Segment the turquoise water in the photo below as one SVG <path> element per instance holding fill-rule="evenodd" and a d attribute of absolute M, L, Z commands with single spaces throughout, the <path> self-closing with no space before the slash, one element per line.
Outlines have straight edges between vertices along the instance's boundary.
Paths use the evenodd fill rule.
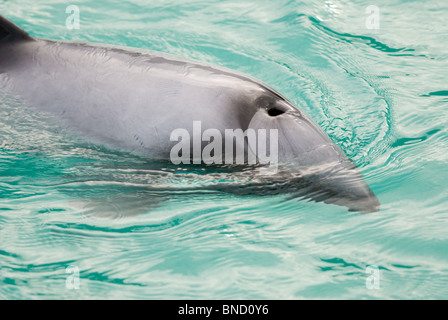
<path fill-rule="evenodd" d="M 366 24 L 371 14 L 365 10 L 372 3 L 365 1 L 241 1 L 72 1 L 80 10 L 80 30 L 66 29 L 67 2 L 58 0 L 28 0 L 0 1 L 0 12 L 37 37 L 62 40 L 86 41 L 157 50 L 217 64 L 247 73 L 269 84 L 307 112 L 356 163 L 382 204 L 380 212 L 364 215 L 348 212 L 342 207 L 279 196 L 254 197 L 184 190 L 187 186 L 213 183 L 217 176 L 189 168 L 184 174 L 158 169 L 145 159 L 90 144 L 68 133 L 51 119 L 27 111 L 9 97 L 0 97 L 0 299 L 113 299 L 300 299 L 304 298 L 355 299 L 448 299 L 448 130 L 448 3 L 444 1 L 375 1 L 380 17 L 378 29 L 367 29 Z"/>

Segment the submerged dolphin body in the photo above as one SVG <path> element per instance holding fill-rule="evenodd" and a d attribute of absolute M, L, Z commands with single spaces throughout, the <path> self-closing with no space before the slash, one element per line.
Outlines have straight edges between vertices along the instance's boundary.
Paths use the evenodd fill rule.
<path fill-rule="evenodd" d="M 201 121 L 202 129 L 215 129 L 223 133 L 226 129 L 241 130 L 277 129 L 279 174 L 259 180 L 266 184 L 266 191 L 270 186 L 269 179 L 280 179 L 288 188 L 273 187 L 275 192 L 295 191 L 302 197 L 305 191 L 312 199 L 345 206 L 353 211 L 370 212 L 379 210 L 379 202 L 351 161 L 309 117 L 276 92 L 257 80 L 227 69 L 150 51 L 140 51 L 86 44 L 35 39 L 11 22 L 0 16 L 0 90 L 18 97 L 28 104 L 41 110 L 53 113 L 72 127 L 88 136 L 117 147 L 140 153 L 155 159 L 169 159 L 174 142 L 169 138 L 173 130 L 180 128 L 191 130 L 193 121 Z"/>

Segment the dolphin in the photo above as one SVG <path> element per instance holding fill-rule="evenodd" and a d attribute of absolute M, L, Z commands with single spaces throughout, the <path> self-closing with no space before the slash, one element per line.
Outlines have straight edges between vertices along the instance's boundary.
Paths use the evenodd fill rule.
<path fill-rule="evenodd" d="M 94 44 L 35 39 L 10 21 L 0 15 L 0 90 L 19 98 L 26 104 L 53 115 L 84 136 L 109 146 L 141 154 L 152 159 L 169 160 L 176 142 L 172 138 L 172 132 L 182 127 L 194 135 L 192 124 L 199 121 L 203 130 L 211 129 L 224 134 L 225 130 L 248 130 L 275 129 L 277 133 L 277 160 L 280 168 L 276 175 L 262 177 L 257 181 L 265 184 L 264 190 L 276 192 L 295 192 L 302 197 L 306 193 L 310 199 L 347 207 L 350 211 L 365 212 L 379 211 L 380 203 L 354 164 L 344 153 L 310 117 L 280 94 L 256 79 L 232 70 L 210 64 L 190 60 L 159 52 Z M 285 188 L 269 183 L 270 179 L 276 179 L 289 187 Z M 243 144 L 246 156 L 252 149 L 245 139 Z M 208 145 L 207 140 L 200 143 L 201 151 Z"/>

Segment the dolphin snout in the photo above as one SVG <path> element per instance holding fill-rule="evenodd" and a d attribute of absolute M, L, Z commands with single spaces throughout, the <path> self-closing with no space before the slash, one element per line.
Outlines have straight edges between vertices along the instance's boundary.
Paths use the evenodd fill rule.
<path fill-rule="evenodd" d="M 369 197 L 362 199 L 360 203 L 355 203 L 350 207 L 349 208 L 350 211 L 356 211 L 362 213 L 371 213 L 379 211 L 380 207 L 380 203 L 377 197 L 372 193 Z"/>
<path fill-rule="evenodd" d="M 363 213 L 368 213 L 377 212 L 380 207 L 380 202 L 363 178 L 361 174 L 355 166 L 351 162 L 351 160 L 345 159 L 330 170 L 319 173 L 317 177 L 313 177 L 314 181 L 318 184 L 320 189 L 325 191 L 327 198 L 323 202 L 346 206 L 351 211 Z"/>
<path fill-rule="evenodd" d="M 377 198 L 363 178 L 361 174 L 354 164 L 337 145 L 335 145 L 325 132 L 308 117 L 283 101 L 272 105 L 270 109 L 262 109 L 255 113 L 248 127 L 254 129 L 278 129 L 278 143 L 277 150 L 279 163 L 283 165 L 294 175 L 305 183 L 297 183 L 302 190 L 295 190 L 294 192 L 317 201 L 335 204 L 347 207 L 351 211 L 365 213 L 379 211 L 380 204 Z"/>

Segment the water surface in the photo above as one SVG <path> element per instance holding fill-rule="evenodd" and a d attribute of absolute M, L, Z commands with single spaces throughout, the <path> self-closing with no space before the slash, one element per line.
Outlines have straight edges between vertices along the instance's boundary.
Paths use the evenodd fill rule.
<path fill-rule="evenodd" d="M 380 29 L 368 29 L 366 8 L 372 3 L 364 1 L 240 1 L 74 1 L 80 10 L 80 30 L 67 30 L 67 2 L 58 0 L 0 1 L 0 12 L 36 37 L 60 40 L 84 41 L 157 50 L 223 66 L 249 74 L 272 86 L 310 115 L 355 162 L 382 204 L 379 212 L 366 215 L 351 213 L 342 207 L 281 196 L 248 196 L 215 192 L 192 192 L 190 187 L 216 183 L 222 176 L 191 167 L 179 172 L 133 155 L 110 150 L 72 135 L 55 120 L 24 109 L 20 101 L 0 95 L 0 299 L 90 299 L 94 298 L 155 299 L 286 299 L 319 298 L 342 299 L 448 299 L 448 170 L 448 77 L 448 20 L 448 4 L 444 1 L 375 1 L 380 13 Z M 378 290 L 370 286 L 369 265 L 379 269 Z M 72 270 L 79 270 L 79 289 L 72 289 L 70 278 Z"/>

